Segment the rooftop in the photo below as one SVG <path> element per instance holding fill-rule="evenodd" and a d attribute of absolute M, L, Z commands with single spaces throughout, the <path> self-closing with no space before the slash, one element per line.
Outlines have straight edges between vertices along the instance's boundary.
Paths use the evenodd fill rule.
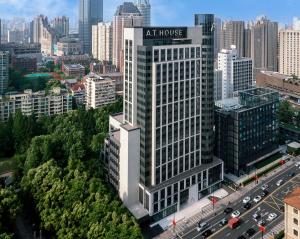
<path fill-rule="evenodd" d="M 125 2 L 121 5 L 119 5 L 115 14 L 115 16 L 127 15 L 134 14 L 141 15 L 141 14 L 138 8 L 131 2 Z"/>
<path fill-rule="evenodd" d="M 78 68 L 83 69 L 85 68 L 81 65 L 79 64 L 64 64 L 64 67 L 71 69 L 80 69 Z"/>
<path fill-rule="evenodd" d="M 269 76 L 274 77 L 278 79 L 284 80 L 292 77 L 290 77 L 290 76 L 276 72 L 270 71 L 261 71 L 261 75 L 262 74 Z"/>
<path fill-rule="evenodd" d="M 291 206 L 300 210 L 300 189 L 299 187 L 295 189 L 294 190 L 294 191 L 287 195 L 285 199 L 284 198 L 284 202 L 290 206 Z"/>

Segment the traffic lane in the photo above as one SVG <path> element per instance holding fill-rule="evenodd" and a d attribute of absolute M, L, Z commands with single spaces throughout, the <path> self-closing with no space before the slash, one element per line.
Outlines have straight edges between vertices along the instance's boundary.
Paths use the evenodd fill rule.
<path fill-rule="evenodd" d="M 286 179 L 290 179 L 287 175 L 293 172 L 297 173 L 299 173 L 300 170 L 296 167 L 294 165 L 282 171 L 277 175 L 272 176 L 272 178 L 268 179 L 261 184 L 256 188 L 245 194 L 242 198 L 235 202 L 230 204 L 229 206 L 233 208 L 233 210 L 238 210 L 242 213 L 248 211 L 243 208 L 243 206 L 242 199 L 247 196 L 250 196 L 252 200 L 256 195 L 258 195 L 262 192 L 261 187 L 264 183 L 269 185 L 269 191 L 271 192 L 279 188 L 276 184 L 277 183 L 279 179 L 284 179 L 286 176 Z M 188 239 L 196 237 L 199 233 L 196 229 L 196 224 L 187 230 L 186 230 L 182 236 L 179 236 L 184 239 Z M 220 221 L 224 218 L 224 214 L 222 213 L 218 213 L 218 215 L 207 220 L 210 224 L 214 224 L 219 221 Z M 216 230 L 222 229 L 220 228 L 212 228 Z M 253 208 L 253 204 L 252 202 L 252 206 Z"/>

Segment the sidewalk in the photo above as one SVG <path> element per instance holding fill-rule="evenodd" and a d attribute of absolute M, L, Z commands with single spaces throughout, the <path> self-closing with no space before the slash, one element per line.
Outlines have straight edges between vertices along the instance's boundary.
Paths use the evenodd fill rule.
<path fill-rule="evenodd" d="M 213 214 L 213 209 L 211 205 L 204 205 L 203 203 L 203 207 L 196 211 L 192 210 L 190 216 L 190 217 L 182 219 L 176 222 L 176 226 L 175 231 L 172 226 L 172 222 L 174 215 L 170 221 L 169 226 L 165 225 L 162 228 L 167 231 L 154 238 L 159 239 L 172 239 L 176 235 L 182 235 L 185 230 L 193 226 L 201 219 L 207 218 Z M 247 193 L 253 189 L 258 187 L 263 184 L 267 181 L 273 176 L 293 165 L 296 159 L 294 158 L 287 162 L 287 163 L 264 176 L 260 178 L 258 184 L 255 183 L 255 181 L 222 199 L 217 202 L 214 209 L 214 213 L 218 213 L 226 207 L 229 203 L 234 204 L 238 200 L 239 200 Z M 191 208 L 195 208 L 192 205 Z"/>
<path fill-rule="evenodd" d="M 262 238 L 267 239 L 273 239 L 275 235 L 279 233 L 280 231 L 284 230 L 284 219 L 283 221 L 278 224 L 278 225 L 273 228 L 272 229 L 270 232 L 263 236 L 265 237 Z"/>

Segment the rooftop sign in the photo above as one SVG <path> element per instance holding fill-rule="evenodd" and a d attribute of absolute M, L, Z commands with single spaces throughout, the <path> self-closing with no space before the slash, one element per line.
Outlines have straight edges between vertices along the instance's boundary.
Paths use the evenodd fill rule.
<path fill-rule="evenodd" d="M 150 28 L 143 28 L 143 38 L 146 39 L 183 39 L 187 38 L 187 28 L 185 27 L 170 27 L 166 28 L 162 27 L 152 27 Z"/>

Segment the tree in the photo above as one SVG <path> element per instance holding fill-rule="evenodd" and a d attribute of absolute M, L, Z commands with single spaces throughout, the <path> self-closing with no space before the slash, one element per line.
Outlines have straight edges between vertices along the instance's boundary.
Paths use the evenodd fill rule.
<path fill-rule="evenodd" d="M 283 101 L 279 106 L 278 113 L 278 117 L 280 122 L 288 124 L 292 124 L 293 122 L 294 111 L 291 106 L 289 102 L 287 101 Z"/>

